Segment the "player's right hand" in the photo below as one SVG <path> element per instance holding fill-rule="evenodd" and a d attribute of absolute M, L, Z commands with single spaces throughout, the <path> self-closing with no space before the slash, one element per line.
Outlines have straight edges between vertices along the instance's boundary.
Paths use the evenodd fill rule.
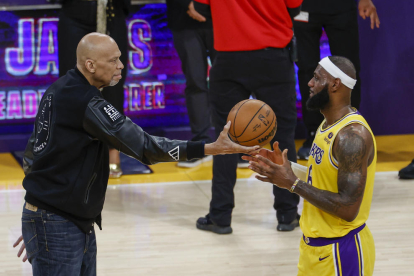
<path fill-rule="evenodd" d="M 279 147 L 279 142 L 275 141 L 273 145 L 273 151 L 268 150 L 263 148 L 259 150 L 258 154 L 272 161 L 273 163 L 281 165 L 283 164 L 283 158 L 282 153 Z M 266 165 L 266 164 L 257 159 L 255 156 L 242 156 L 242 160 L 252 161 L 260 163 L 262 165 Z"/>

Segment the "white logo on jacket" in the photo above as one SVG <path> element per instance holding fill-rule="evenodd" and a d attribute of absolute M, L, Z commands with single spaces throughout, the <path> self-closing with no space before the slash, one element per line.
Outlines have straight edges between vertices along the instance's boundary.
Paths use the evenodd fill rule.
<path fill-rule="evenodd" d="M 104 107 L 104 111 L 113 122 L 120 118 L 121 116 L 121 114 L 110 104 L 108 104 L 108 105 Z"/>
<path fill-rule="evenodd" d="M 178 146 L 173 149 L 169 151 L 168 150 L 168 154 L 176 161 L 179 161 L 179 146 Z"/>

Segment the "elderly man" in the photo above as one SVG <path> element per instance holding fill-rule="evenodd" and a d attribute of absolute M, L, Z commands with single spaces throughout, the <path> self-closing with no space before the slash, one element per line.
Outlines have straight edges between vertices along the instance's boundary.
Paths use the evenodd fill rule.
<path fill-rule="evenodd" d="M 147 164 L 201 158 L 205 155 L 211 155 L 231 153 L 253 153 L 257 148 L 242 147 L 231 142 L 226 135 L 230 124 L 227 124 L 221 136 L 212 144 L 197 142 L 172 140 L 148 135 L 128 118 L 122 115 L 110 104 L 102 98 L 100 90 L 105 87 L 116 85 L 121 78 L 121 72 L 124 67 L 119 58 L 121 54 L 115 41 L 107 35 L 92 33 L 83 37 L 77 48 L 77 66 L 49 87 L 42 98 L 36 120 L 33 134 L 27 146 L 24 159 L 26 176 L 23 181 L 23 185 L 26 190 L 25 203 L 22 216 L 22 235 L 15 244 L 16 247 L 23 238 L 24 242 L 18 256 L 26 247 L 27 257 L 32 265 L 33 275 L 96 275 L 96 242 L 94 228 L 95 222 L 101 229 L 101 212 L 103 208 L 109 172 L 108 145 Z"/>

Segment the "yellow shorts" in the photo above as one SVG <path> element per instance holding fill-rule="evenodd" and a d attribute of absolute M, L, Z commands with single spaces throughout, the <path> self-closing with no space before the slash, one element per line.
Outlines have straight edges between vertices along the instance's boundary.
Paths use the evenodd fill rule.
<path fill-rule="evenodd" d="M 321 238 L 310 239 L 303 237 L 300 243 L 300 255 L 298 267 L 298 275 L 314 276 L 369 276 L 373 275 L 375 259 L 375 247 L 372 235 L 366 224 L 353 230 L 344 237 L 331 239 Z"/>

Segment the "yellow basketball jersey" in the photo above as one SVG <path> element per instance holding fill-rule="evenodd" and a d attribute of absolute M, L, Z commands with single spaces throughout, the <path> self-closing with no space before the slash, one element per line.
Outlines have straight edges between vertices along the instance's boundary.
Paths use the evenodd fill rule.
<path fill-rule="evenodd" d="M 314 238 L 321 237 L 331 238 L 344 236 L 352 230 L 362 225 L 368 219 L 372 198 L 377 156 L 375 138 L 365 119 L 360 114 L 355 108 L 353 112 L 349 113 L 332 125 L 323 130 L 324 120 L 318 129 L 312 146 L 308 162 L 307 183 L 319 189 L 330 191 L 334 193 L 338 193 L 337 177 L 338 179 L 338 163 L 335 159 L 332 152 L 334 140 L 341 129 L 350 124 L 358 123 L 362 125 L 370 131 L 374 142 L 375 155 L 372 163 L 368 166 L 365 190 L 359 212 L 356 218 L 352 222 L 348 222 L 340 218 L 325 212 L 305 200 L 300 224 L 302 230 L 305 236 Z"/>

